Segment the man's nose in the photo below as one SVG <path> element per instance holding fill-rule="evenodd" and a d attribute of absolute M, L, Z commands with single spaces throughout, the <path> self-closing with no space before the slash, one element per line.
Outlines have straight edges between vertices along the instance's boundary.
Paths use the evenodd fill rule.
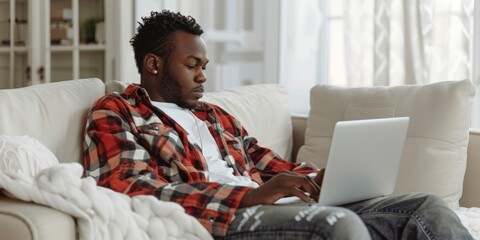
<path fill-rule="evenodd" d="M 205 70 L 202 69 L 202 71 L 201 69 L 197 75 L 195 80 L 198 82 L 202 82 L 202 83 L 207 81 L 207 76 L 206 78 Z"/>

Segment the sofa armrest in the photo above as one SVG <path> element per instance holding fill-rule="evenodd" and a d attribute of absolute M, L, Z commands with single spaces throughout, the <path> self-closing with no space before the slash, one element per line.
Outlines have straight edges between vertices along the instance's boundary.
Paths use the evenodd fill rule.
<path fill-rule="evenodd" d="M 304 143 L 305 139 L 305 132 L 306 128 L 307 116 L 305 115 L 295 115 L 291 117 L 292 123 L 292 129 L 293 141 L 292 154 L 291 156 L 292 162 L 296 162 L 296 160 L 297 154 L 300 148 Z"/>
<path fill-rule="evenodd" d="M 471 129 L 469 136 L 469 142 L 467 156 L 467 166 L 465 175 L 463 188 L 463 192 L 462 196 L 460 200 L 460 206 L 465 207 L 480 207 L 480 189 L 478 185 L 480 173 L 480 129 Z"/>
<path fill-rule="evenodd" d="M 48 207 L 29 202 L 26 202 L 9 198 L 0 194 L 0 227 L 0 239 L 18 239 L 27 240 L 31 239 L 68 240 L 72 240 L 76 239 L 76 227 L 75 220 L 70 216 L 66 214 Z"/>

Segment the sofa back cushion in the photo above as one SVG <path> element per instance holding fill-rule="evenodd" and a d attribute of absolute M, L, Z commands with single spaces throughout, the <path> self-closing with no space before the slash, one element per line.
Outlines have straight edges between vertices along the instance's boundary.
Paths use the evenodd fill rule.
<path fill-rule="evenodd" d="M 292 144 L 292 124 L 288 106 L 288 95 L 284 87 L 278 84 L 260 84 L 240 87 L 214 92 L 206 93 L 201 100 L 207 102 L 217 104 L 240 121 L 249 134 L 257 139 L 260 146 L 266 147 L 271 149 L 284 159 L 291 160 Z"/>
<path fill-rule="evenodd" d="M 454 208 L 458 207 L 458 202 L 462 194 L 463 179 L 465 173 L 467 149 L 472 106 L 475 89 L 469 80 L 442 82 L 424 85 L 412 85 L 391 87 L 347 88 L 319 85 L 314 87 L 311 91 L 311 108 L 307 121 L 305 144 L 299 151 L 297 161 L 313 161 L 324 168 L 326 162 L 334 126 L 337 121 L 374 118 L 406 116 L 410 116 L 410 124 L 396 186 L 395 194 L 420 191 L 437 193 L 446 200 L 449 205 Z"/>
<path fill-rule="evenodd" d="M 87 112 L 95 100 L 101 97 L 105 92 L 103 81 L 93 78 L 91 79 L 82 79 L 35 85 L 29 87 L 14 89 L 0 90 L 0 107 L 2 114 L 0 114 L 0 135 L 27 135 L 38 140 L 55 154 L 59 162 L 82 162 L 82 151 L 83 137 Z"/>

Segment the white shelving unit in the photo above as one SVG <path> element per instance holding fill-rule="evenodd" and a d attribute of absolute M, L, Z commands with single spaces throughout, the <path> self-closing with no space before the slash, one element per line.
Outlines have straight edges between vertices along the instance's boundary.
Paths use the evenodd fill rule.
<path fill-rule="evenodd" d="M 114 0 L 0 0 L 0 88 L 15 88 L 35 84 L 91 77 L 96 77 L 108 82 L 113 79 L 114 51 L 115 45 L 109 37 L 114 29 L 112 15 Z M 87 38 L 87 22 L 90 22 L 91 31 L 90 38 Z"/>
<path fill-rule="evenodd" d="M 27 0 L 0 0 L 0 78 L 0 88 L 10 88 L 20 86 L 26 83 L 29 81 L 25 66 L 28 59 L 28 46 L 27 48 L 28 39 L 26 25 L 29 20 L 29 5 Z"/>

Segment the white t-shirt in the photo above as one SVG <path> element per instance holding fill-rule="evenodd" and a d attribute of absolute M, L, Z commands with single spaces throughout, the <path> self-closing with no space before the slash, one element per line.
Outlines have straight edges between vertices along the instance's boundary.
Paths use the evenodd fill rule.
<path fill-rule="evenodd" d="M 233 168 L 229 167 L 226 162 L 222 159 L 220 151 L 213 137 L 209 131 L 207 125 L 193 114 L 189 109 L 182 108 L 173 103 L 159 102 L 152 102 L 152 104 L 164 112 L 174 120 L 188 132 L 188 140 L 192 143 L 199 146 L 202 150 L 203 155 L 207 162 L 208 169 L 205 173 L 207 177 L 208 181 L 241 186 L 258 187 L 259 185 L 248 177 L 244 176 L 235 176 Z"/>

